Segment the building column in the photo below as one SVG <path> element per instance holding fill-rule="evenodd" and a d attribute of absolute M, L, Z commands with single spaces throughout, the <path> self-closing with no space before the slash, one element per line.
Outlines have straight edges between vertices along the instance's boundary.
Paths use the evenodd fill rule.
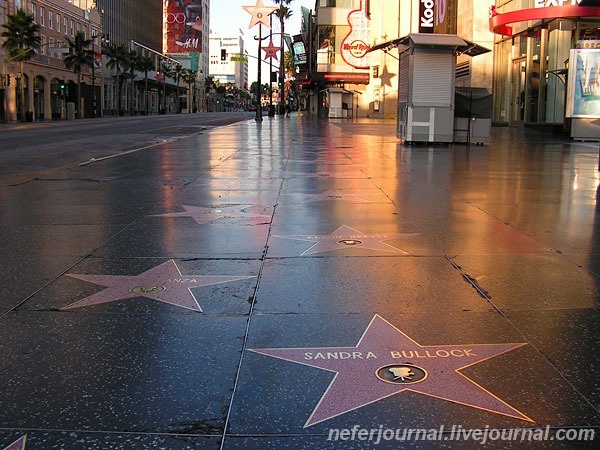
<path fill-rule="evenodd" d="M 44 111 L 43 115 L 45 120 L 52 120 L 52 109 L 51 98 L 52 94 L 51 87 L 51 78 L 44 78 L 44 97 L 43 101 L 44 107 Z"/>
<path fill-rule="evenodd" d="M 27 115 L 32 114 L 34 117 L 34 83 L 35 75 L 30 75 L 27 80 L 27 95 L 28 99 L 26 107 L 26 111 Z"/>
<path fill-rule="evenodd" d="M 11 74 L 11 81 L 10 86 L 8 86 L 5 92 L 6 98 L 6 118 L 7 122 L 13 122 L 18 120 L 17 115 L 17 84 L 16 75 L 13 71 Z"/>

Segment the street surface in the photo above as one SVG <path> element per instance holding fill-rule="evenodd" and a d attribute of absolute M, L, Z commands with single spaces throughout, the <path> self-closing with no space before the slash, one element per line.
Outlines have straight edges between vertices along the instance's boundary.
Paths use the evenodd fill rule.
<path fill-rule="evenodd" d="M 72 166 L 93 158 L 99 158 L 125 151 L 174 140 L 197 134 L 209 129 L 254 117 L 254 113 L 242 112 L 205 113 L 124 117 L 118 118 L 111 117 L 79 120 L 8 124 L 0 124 L 0 186 L 27 181 L 51 170 Z"/>
<path fill-rule="evenodd" d="M 542 449 L 599 448 L 600 418 L 600 184 L 597 143 L 575 142 L 566 137 L 529 129 L 496 128 L 489 145 L 403 145 L 396 137 L 392 120 L 322 121 L 296 113 L 255 122 L 253 114 L 223 113 L 6 126 L 0 128 L 2 172 L 0 191 L 0 450 L 380 449 Z"/>

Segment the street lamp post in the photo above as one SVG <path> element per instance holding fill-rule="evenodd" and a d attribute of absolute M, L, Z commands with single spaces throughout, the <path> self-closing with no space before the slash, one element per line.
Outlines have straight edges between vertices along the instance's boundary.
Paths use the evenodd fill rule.
<path fill-rule="evenodd" d="M 92 65 L 92 72 L 91 76 L 92 80 L 93 105 L 92 114 L 92 118 L 95 118 L 97 113 L 97 100 L 95 80 L 96 78 L 96 52 L 94 52 L 94 61 Z M 101 37 L 100 55 L 102 55 L 102 44 L 109 42 L 108 35 L 103 34 L 101 35 L 92 35 L 91 37 L 94 42 L 99 37 Z M 102 117 L 102 107 L 100 115 Z M 103 75 L 101 76 L 102 80 L 103 80 Z"/>
<path fill-rule="evenodd" d="M 262 90 L 261 63 L 260 58 L 258 62 L 257 75 L 257 104 L 255 121 L 263 121 L 262 114 Z M 262 34 L 262 23 L 259 23 L 259 27 L 258 46 L 258 54 L 260 55 L 261 50 Z"/>
<path fill-rule="evenodd" d="M 270 57 L 269 60 L 269 114 L 268 112 L 269 117 L 274 117 L 273 97 L 272 78 L 271 80 L 272 74 L 272 57 Z M 272 42 L 272 15 L 269 16 L 271 30 L 270 31 L 270 42 Z"/>
<path fill-rule="evenodd" d="M 270 28 L 270 24 L 265 19 L 272 14 L 277 8 L 275 7 L 265 6 L 263 0 L 257 0 L 256 6 L 242 6 L 242 8 L 246 10 L 252 16 L 249 27 L 250 28 L 257 24 L 259 25 L 258 50 L 258 72 L 257 93 L 258 103 L 256 111 L 256 121 L 262 121 L 262 111 L 261 96 L 262 92 L 261 79 L 261 63 L 260 59 L 262 35 L 262 24 Z"/>

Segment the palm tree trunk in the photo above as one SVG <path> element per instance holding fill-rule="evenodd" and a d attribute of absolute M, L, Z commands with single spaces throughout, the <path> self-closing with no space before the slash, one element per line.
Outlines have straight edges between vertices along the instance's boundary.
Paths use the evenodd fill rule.
<path fill-rule="evenodd" d="M 179 87 L 180 80 L 179 75 L 175 75 L 177 76 L 176 84 L 176 88 L 177 102 L 176 100 L 177 109 L 176 113 L 180 113 L 180 85 Z"/>
<path fill-rule="evenodd" d="M 278 83 L 280 87 L 280 115 L 283 115 L 285 112 L 285 103 L 284 80 L 284 35 L 284 18 L 282 17 L 280 18 L 281 34 L 281 44 L 280 59 L 279 78 Z"/>
<path fill-rule="evenodd" d="M 25 109 L 25 89 L 24 82 L 25 84 L 24 73 L 24 63 L 22 59 L 20 62 L 20 87 L 20 98 L 21 118 L 22 122 L 26 122 L 27 118 L 27 115 Z"/>
<path fill-rule="evenodd" d="M 144 107 L 145 115 L 148 115 L 148 71 L 146 70 L 144 74 Z"/>
<path fill-rule="evenodd" d="M 117 69 L 116 78 L 116 106 L 117 110 L 116 112 L 116 116 L 119 117 L 121 112 L 121 103 L 120 82 L 120 75 L 118 70 Z"/>
<path fill-rule="evenodd" d="M 77 113 L 77 118 L 82 119 L 83 117 L 83 112 L 81 106 L 81 71 L 76 72 L 78 76 L 77 89 L 77 103 L 76 107 Z"/>
<path fill-rule="evenodd" d="M 133 103 L 134 95 L 134 76 L 133 72 L 134 71 L 130 72 L 131 76 L 131 83 L 129 97 L 129 106 L 130 116 L 133 116 L 134 112 L 134 107 Z"/>

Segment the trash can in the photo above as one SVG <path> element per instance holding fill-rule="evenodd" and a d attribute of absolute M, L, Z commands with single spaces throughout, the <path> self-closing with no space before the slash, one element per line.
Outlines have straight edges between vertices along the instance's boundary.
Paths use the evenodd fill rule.
<path fill-rule="evenodd" d="M 67 102 L 67 119 L 70 120 L 74 120 L 75 118 L 75 103 L 73 102 Z"/>

